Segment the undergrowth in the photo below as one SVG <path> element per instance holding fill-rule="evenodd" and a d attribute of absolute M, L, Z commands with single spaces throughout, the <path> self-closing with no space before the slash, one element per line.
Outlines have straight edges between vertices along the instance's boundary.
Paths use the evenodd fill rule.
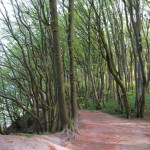
<path fill-rule="evenodd" d="M 109 96 L 107 102 L 106 100 L 103 106 L 102 104 L 102 108 L 101 111 L 111 114 L 116 115 L 123 117 L 125 116 L 125 110 L 122 111 L 120 107 L 117 106 L 117 103 L 112 96 Z M 95 110 L 95 104 L 94 104 L 92 99 L 86 99 L 82 97 L 81 97 L 78 99 L 79 103 L 80 109 Z M 146 93 L 145 98 L 145 115 L 144 119 L 146 120 L 150 120 L 150 93 Z M 134 105 L 135 105 L 134 103 L 135 97 L 135 93 L 131 92 L 126 93 L 128 94 L 129 105 L 131 109 L 132 114 L 135 114 L 136 112 Z"/>

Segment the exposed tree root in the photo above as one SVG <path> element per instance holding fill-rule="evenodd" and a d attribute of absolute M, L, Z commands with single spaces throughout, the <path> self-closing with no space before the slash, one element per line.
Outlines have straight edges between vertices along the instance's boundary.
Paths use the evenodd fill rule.
<path fill-rule="evenodd" d="M 68 126 L 64 129 L 63 130 L 63 131 L 58 134 L 60 136 L 66 140 L 64 141 L 72 141 L 76 140 L 77 136 L 79 133 L 77 126 L 77 124 L 73 121 L 72 120 L 69 126 Z"/>

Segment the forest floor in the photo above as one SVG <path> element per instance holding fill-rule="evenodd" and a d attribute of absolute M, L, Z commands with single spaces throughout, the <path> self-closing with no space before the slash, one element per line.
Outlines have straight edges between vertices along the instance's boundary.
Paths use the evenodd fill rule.
<path fill-rule="evenodd" d="M 102 112 L 94 111 L 81 110 L 79 114 L 79 135 L 77 135 L 74 141 L 67 141 L 58 134 L 48 135 L 34 135 L 29 138 L 24 136 L 16 135 L 0 135 L 0 150 L 88 150 L 143 150 L 150 150 L 150 122 L 136 119 L 130 120 L 125 119 L 110 115 Z"/>

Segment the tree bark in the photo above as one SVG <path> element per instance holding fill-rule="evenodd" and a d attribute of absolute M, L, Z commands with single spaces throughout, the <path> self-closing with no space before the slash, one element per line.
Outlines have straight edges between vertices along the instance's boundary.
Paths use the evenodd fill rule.
<path fill-rule="evenodd" d="M 73 43 L 74 23 L 74 0 L 69 0 L 69 6 L 68 11 L 69 15 L 69 19 L 68 34 L 68 45 L 69 49 L 70 61 L 70 81 L 71 89 L 70 87 L 71 91 L 71 113 L 72 111 L 71 119 L 75 121 L 77 120 L 78 114 L 77 100 L 76 95 L 76 79 L 75 68 L 74 47 Z"/>
<path fill-rule="evenodd" d="M 56 62 L 57 77 L 58 81 L 57 80 L 58 92 L 58 102 L 60 115 L 61 123 L 61 130 L 62 130 L 68 127 L 69 123 L 69 118 L 67 114 L 65 99 L 65 95 L 64 82 L 64 77 L 63 66 L 61 54 L 60 39 L 59 35 L 58 22 L 57 7 L 56 0 L 49 0 L 50 7 L 51 11 L 51 17 L 52 31 L 53 41 L 54 55 Z"/>

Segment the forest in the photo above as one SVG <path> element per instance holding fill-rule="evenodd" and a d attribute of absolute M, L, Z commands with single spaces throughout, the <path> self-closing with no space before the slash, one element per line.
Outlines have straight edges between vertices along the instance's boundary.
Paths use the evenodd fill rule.
<path fill-rule="evenodd" d="M 54 133 L 60 131 L 67 134 L 71 132 L 78 133 L 78 119 L 80 110 L 93 110 L 100 111 L 130 119 L 135 118 L 150 120 L 150 87 L 149 83 L 150 79 L 150 0 L 54 0 L 0 0 L 0 22 L 1 26 L 0 33 L 0 124 L 5 134 L 12 132 L 15 133 L 19 132 L 24 133 L 40 133 L 45 132 Z"/>

